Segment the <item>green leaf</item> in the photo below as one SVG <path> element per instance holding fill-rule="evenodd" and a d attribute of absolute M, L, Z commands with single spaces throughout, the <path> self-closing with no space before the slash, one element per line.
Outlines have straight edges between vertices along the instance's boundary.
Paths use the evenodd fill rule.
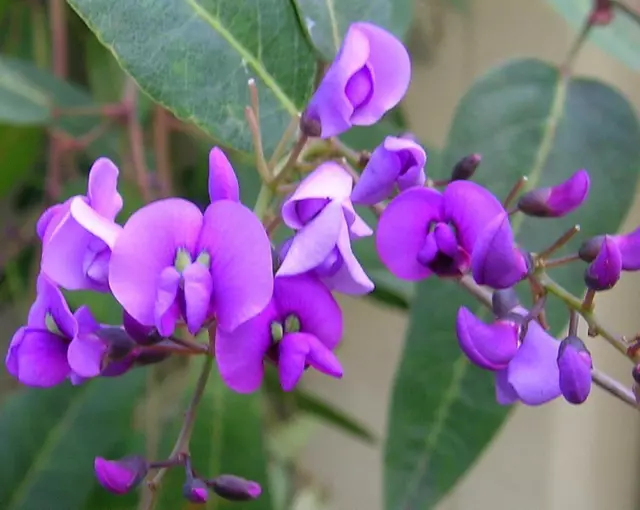
<path fill-rule="evenodd" d="M 227 388 L 214 367 L 199 406 L 196 422 L 190 444 L 193 465 L 197 473 L 204 478 L 210 478 L 222 474 L 232 474 L 259 482 L 263 490 L 262 495 L 255 501 L 242 504 L 242 508 L 254 510 L 271 510 L 271 502 L 268 482 L 266 449 L 263 435 L 264 429 L 262 414 L 262 395 L 258 393 L 246 395 L 237 393 Z M 157 510 L 171 510 L 185 508 L 181 488 L 185 474 L 176 468 L 165 480 L 162 485 L 161 503 Z M 211 494 L 206 509 L 213 510 L 237 508 L 237 503 L 229 502 Z M 167 429 L 169 433 L 164 443 L 173 444 L 183 419 L 182 413 L 177 422 Z M 185 402 L 190 399 L 194 388 L 192 384 L 187 390 Z M 192 369 L 196 376 L 199 369 L 195 365 Z"/>
<path fill-rule="evenodd" d="M 350 415 L 334 407 L 320 398 L 303 390 L 298 388 L 291 392 L 285 393 L 281 390 L 280 383 L 276 372 L 272 370 L 266 370 L 265 387 L 272 397 L 284 399 L 285 403 L 291 403 L 294 408 L 315 418 L 318 419 L 370 444 L 375 443 L 377 440 L 374 434 Z"/>
<path fill-rule="evenodd" d="M 249 152 L 251 148 L 251 137 L 245 121 L 244 110 L 249 101 L 247 80 L 255 77 L 259 91 L 261 106 L 261 123 L 265 150 L 269 153 L 273 150 L 292 116 L 302 109 L 311 92 L 315 68 L 312 51 L 300 30 L 290 0 L 265 0 L 248 2 L 233 0 L 144 0 L 132 3 L 128 0 L 69 0 L 70 4 L 99 38 L 114 54 L 122 66 L 153 99 L 165 106 L 181 118 L 193 122 L 225 145 Z"/>
<path fill-rule="evenodd" d="M 35 87 L 9 66 L 0 61 L 0 122 L 22 125 L 35 125 L 48 123 L 50 117 L 50 106 L 45 93 Z"/>
<path fill-rule="evenodd" d="M 18 184 L 27 180 L 37 160 L 42 155 L 42 143 L 45 135 L 41 129 L 32 127 L 0 125 L 0 197 L 4 197 L 12 191 Z"/>
<path fill-rule="evenodd" d="M 528 175 L 531 188 L 559 183 L 580 168 L 587 168 L 591 176 L 590 200 L 576 212 L 562 219 L 533 219 L 515 215 L 513 225 L 520 241 L 528 250 L 537 251 L 547 246 L 572 224 L 581 223 L 581 238 L 617 230 L 633 201 L 640 165 L 640 127 L 632 109 L 625 99 L 607 85 L 590 79 L 580 78 L 564 81 L 555 68 L 537 60 L 517 60 L 492 70 L 475 82 L 458 105 L 443 159 L 443 168 L 449 168 L 463 155 L 477 151 L 484 156 L 476 177 L 499 197 L 505 197 L 512 184 L 522 175 Z M 456 482 L 477 458 L 497 431 L 510 409 L 496 405 L 492 375 L 473 367 L 458 348 L 454 327 L 457 309 L 462 303 L 470 304 L 469 298 L 451 282 L 429 279 L 420 283 L 411 313 L 411 322 L 401 362 L 397 372 L 389 414 L 390 423 L 385 451 L 385 510 L 407 510 L 415 508 L 431 508 Z M 577 263 L 553 271 L 553 276 L 571 291 L 581 293 L 583 265 Z M 565 308 L 555 303 L 546 309 L 555 331 L 567 321 Z M 576 240 L 570 248 L 575 251 L 580 241 Z"/>
<path fill-rule="evenodd" d="M 593 42 L 632 69 L 640 72 L 640 53 L 638 49 L 640 45 L 640 27 L 634 19 L 623 11 L 616 9 L 613 21 L 607 26 L 593 29 L 587 39 Z M 547 0 L 565 19 L 575 30 L 580 30 L 590 13 L 593 5 L 593 0 Z M 629 9 L 635 9 L 630 5 Z"/>
<path fill-rule="evenodd" d="M 49 104 L 63 110 L 78 107 L 89 107 L 96 106 L 90 94 L 84 89 L 58 79 L 47 71 L 38 68 L 28 61 L 7 57 L 0 57 L 0 76 L 6 71 L 19 78 L 21 82 L 28 84 L 30 90 L 36 90 L 45 95 Z M 53 122 L 53 126 L 74 137 L 78 137 L 89 132 L 100 123 L 99 119 L 86 116 L 63 116 Z M 88 151 L 93 157 L 105 156 L 116 158 L 120 153 L 117 137 L 112 132 L 101 137 L 88 147 Z"/>
<path fill-rule="evenodd" d="M 300 23 L 314 45 L 327 61 L 331 61 L 339 49 L 342 40 L 350 24 L 365 20 L 385 28 L 402 39 L 406 33 L 411 23 L 412 5 L 412 0 L 352 0 L 348 1 L 334 0 L 293 0 L 297 7 Z"/>
<path fill-rule="evenodd" d="M 144 370 L 137 370 L 116 379 L 98 379 L 77 387 L 66 385 L 47 390 L 30 389 L 15 395 L 6 401 L 0 414 L 0 480 L 0 507 L 7 510 L 83 510 L 95 484 L 93 466 L 94 457 L 107 454 L 119 442 L 131 433 L 132 412 L 145 378 Z"/>

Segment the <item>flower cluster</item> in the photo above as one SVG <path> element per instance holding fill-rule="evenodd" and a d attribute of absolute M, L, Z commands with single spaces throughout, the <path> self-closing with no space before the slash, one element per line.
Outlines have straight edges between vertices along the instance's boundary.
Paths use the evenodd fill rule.
<path fill-rule="evenodd" d="M 520 305 L 512 290 L 521 281 L 535 280 L 536 271 L 547 263 L 547 254 L 532 254 L 516 243 L 510 220 L 515 213 L 550 219 L 566 215 L 584 203 L 590 186 L 588 174 L 582 169 L 560 184 L 523 193 L 513 210 L 482 186 L 470 181 L 482 158 L 476 153 L 461 159 L 446 182 L 426 178 L 427 153 L 411 135 L 389 136 L 370 154 L 356 161 L 330 157 L 337 136 L 354 125 L 373 125 L 402 99 L 409 85 L 411 72 L 408 52 L 393 35 L 369 23 L 352 24 L 339 52 L 300 118 L 300 139 L 316 151 L 328 148 L 325 159 L 304 161 L 313 170 L 290 188 L 281 203 L 277 220 L 289 228 L 293 235 L 275 247 L 263 211 L 252 211 L 240 202 L 238 179 L 222 149 L 212 148 L 209 159 L 209 203 L 204 210 L 183 198 L 169 198 L 146 203 L 121 224 L 116 221 L 124 203 L 117 189 L 118 169 L 109 159 L 99 158 L 89 171 L 87 192 L 45 210 L 36 226 L 43 247 L 36 297 L 25 325 L 14 334 L 6 359 L 7 371 L 27 386 L 50 387 L 68 380 L 77 385 L 92 377 L 115 377 L 144 364 L 162 362 L 173 350 L 214 357 L 223 381 L 233 390 L 246 394 L 260 388 L 267 363 L 276 366 L 283 391 L 293 390 L 308 368 L 339 379 L 344 371 L 334 351 L 341 341 L 343 326 L 341 309 L 332 292 L 364 296 L 375 287 L 354 254 L 352 243 L 375 233 L 356 211 L 356 206 L 371 207 L 380 214 L 374 241 L 382 263 L 398 278 L 414 281 L 436 276 L 493 288 L 493 320 L 483 321 L 466 307 L 459 309 L 455 329 L 461 349 L 475 365 L 495 373 L 497 400 L 505 405 L 517 401 L 536 406 L 562 395 L 571 403 L 582 403 L 590 392 L 592 361 L 589 352 L 574 330 L 560 342 L 546 330 L 538 302 L 528 311 Z M 97 457 L 94 468 L 101 484 L 117 494 L 132 490 L 151 470 L 177 466 L 185 467 L 184 496 L 193 503 L 205 503 L 209 489 L 231 500 L 253 499 L 261 493 L 258 484 L 227 474 L 208 480 L 195 475 L 188 456 L 182 455 L 155 464 L 137 456 L 114 461 Z M 584 281 L 593 292 L 612 288 L 623 270 L 640 270 L 640 229 L 630 234 L 597 237 L 584 243 L 579 256 L 589 262 Z M 79 290 L 111 293 L 123 310 L 121 325 L 99 324 L 86 306 L 71 311 L 62 292 Z M 192 337 L 208 332 L 209 344 L 183 338 L 184 329 Z M 277 197 L 279 180 L 264 183 Z"/>

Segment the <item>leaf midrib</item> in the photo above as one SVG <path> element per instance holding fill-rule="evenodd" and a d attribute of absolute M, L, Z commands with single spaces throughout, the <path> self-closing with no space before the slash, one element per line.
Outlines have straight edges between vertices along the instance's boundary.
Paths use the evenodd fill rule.
<path fill-rule="evenodd" d="M 50 431 L 37 455 L 14 492 L 6 510 L 11 510 L 18 507 L 22 503 L 29 488 L 49 459 L 51 454 L 55 449 L 61 439 L 68 430 L 78 415 L 83 404 L 89 393 L 87 384 L 85 387 L 74 396 L 64 415 Z"/>
<path fill-rule="evenodd" d="M 46 95 L 41 90 L 36 87 L 32 86 L 29 82 L 25 80 L 21 74 L 10 69 L 7 69 L 6 66 L 2 66 L 0 61 L 1 72 L 0 73 L 0 86 L 6 90 L 29 101 L 33 104 L 48 109 L 49 106 Z"/>
<path fill-rule="evenodd" d="M 298 113 L 298 109 L 295 105 L 280 87 L 272 75 L 268 72 L 263 63 L 255 56 L 250 53 L 221 23 L 219 19 L 214 16 L 194 0 L 184 0 L 195 12 L 201 18 L 206 22 L 245 60 L 247 64 L 251 66 L 259 77 L 290 114 L 294 115 Z"/>
<path fill-rule="evenodd" d="M 411 510 L 409 506 L 414 491 L 428 467 L 433 447 L 438 441 L 450 413 L 451 405 L 460 389 L 461 382 L 469 365 L 461 356 L 454 364 L 463 363 L 461 368 L 454 367 L 454 372 L 451 381 L 444 394 L 441 405 L 436 409 L 433 427 L 425 439 L 425 448 L 423 457 L 416 468 L 405 492 L 406 496 L 398 508 L 402 510 Z M 552 99 L 543 133 L 530 174 L 528 176 L 528 188 L 533 188 L 538 183 L 553 146 L 554 136 L 563 113 L 568 85 L 570 80 L 569 76 L 558 73 Z M 521 215 L 515 217 L 512 226 L 514 234 L 518 233 L 524 219 Z"/>

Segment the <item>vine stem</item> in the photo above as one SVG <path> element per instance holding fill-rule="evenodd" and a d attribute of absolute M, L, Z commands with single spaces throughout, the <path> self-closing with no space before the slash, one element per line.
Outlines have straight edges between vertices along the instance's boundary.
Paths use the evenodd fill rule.
<path fill-rule="evenodd" d="M 601 326 L 595 317 L 592 313 L 587 313 L 590 319 L 587 319 L 581 309 L 582 302 L 563 288 L 556 284 L 550 285 L 551 280 L 547 279 L 542 285 L 552 293 L 564 301 L 570 309 L 583 316 L 587 322 L 597 327 L 599 334 L 604 338 L 608 338 L 602 332 L 624 345 L 624 354 L 627 355 L 627 348 L 626 343 Z M 632 391 L 602 372 L 593 368 L 591 374 L 594 384 L 636 409 L 639 409 L 635 397 Z M 480 286 L 469 276 L 465 276 L 457 280 L 460 286 L 464 289 L 483 305 L 491 310 L 492 308 L 492 291 Z"/>
<path fill-rule="evenodd" d="M 207 355 L 200 374 L 191 400 L 185 413 L 185 418 L 181 429 L 168 459 L 176 458 L 179 454 L 189 454 L 189 443 L 195 422 L 198 407 L 201 400 L 212 368 L 213 356 Z M 150 491 L 153 493 L 157 492 L 158 487 L 168 468 L 164 467 L 159 469 L 155 475 L 147 484 Z M 153 495 L 149 500 L 145 510 L 152 510 L 155 505 L 156 498 Z"/>

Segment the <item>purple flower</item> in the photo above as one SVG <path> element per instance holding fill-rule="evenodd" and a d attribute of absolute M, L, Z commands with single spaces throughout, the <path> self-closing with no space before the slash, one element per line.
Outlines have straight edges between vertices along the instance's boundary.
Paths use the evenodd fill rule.
<path fill-rule="evenodd" d="M 584 242 L 579 251 L 580 257 L 587 262 L 592 262 L 596 258 L 600 251 L 604 241 L 605 237 L 616 246 L 620 253 L 622 270 L 627 271 L 635 271 L 640 270 L 640 227 L 632 232 L 626 234 L 603 236 L 597 236 Z"/>
<path fill-rule="evenodd" d="M 559 382 L 562 393 L 566 400 L 573 404 L 580 404 L 586 400 L 590 392 L 592 380 L 591 378 L 592 360 L 589 352 L 581 339 L 574 336 L 569 336 L 563 340 L 560 346 L 557 358 L 557 363 L 559 370 Z"/>
<path fill-rule="evenodd" d="M 586 170 L 579 170 L 572 175 L 569 179 L 555 186 L 544 188 L 534 189 L 522 195 L 518 202 L 518 209 L 528 215 L 539 217 L 560 217 L 568 214 L 580 206 L 586 199 L 588 195 L 590 184 L 589 176 Z"/>
<path fill-rule="evenodd" d="M 256 499 L 261 495 L 262 491 L 261 487 L 257 482 L 251 481 L 234 475 L 224 474 L 216 477 L 210 480 L 206 481 L 207 485 L 219 496 L 230 501 L 247 501 Z"/>
<path fill-rule="evenodd" d="M 239 186 L 236 175 L 228 159 L 222 150 L 217 147 L 213 147 L 209 154 L 209 194 L 211 202 L 223 199 L 227 199 L 239 202 L 240 198 Z"/>
<path fill-rule="evenodd" d="M 75 373 L 84 378 L 96 377 L 100 375 L 107 376 L 114 376 L 121 375 L 132 367 L 136 359 L 137 354 L 136 343 L 122 327 L 100 325 L 93 317 L 87 307 L 81 307 L 76 311 L 75 316 L 77 323 L 77 333 L 69 346 L 67 356 L 70 367 Z"/>
<path fill-rule="evenodd" d="M 351 195 L 351 200 L 357 204 L 372 205 L 384 200 L 390 196 L 396 183 L 400 191 L 416 186 L 423 186 L 426 180 L 424 168 L 427 158 L 425 151 L 420 145 L 411 139 L 388 136 L 373 152 L 369 161 L 363 171 L 360 179 L 356 184 Z"/>
<path fill-rule="evenodd" d="M 560 343 L 546 332 L 536 321 L 530 321 L 527 332 L 515 355 L 506 368 L 496 372 L 496 387 L 497 399 L 500 404 L 506 405 L 519 401 L 532 406 L 540 405 L 556 398 L 561 394 L 560 385 L 560 378 L 557 360 Z"/>
<path fill-rule="evenodd" d="M 108 460 L 101 457 L 96 457 L 94 461 L 94 469 L 97 480 L 103 487 L 111 492 L 118 494 L 125 494 L 139 484 L 146 475 L 148 471 L 148 465 L 144 458 L 137 456 L 132 456 L 117 460 Z"/>
<path fill-rule="evenodd" d="M 37 281 L 37 296 L 29 312 L 26 326 L 20 328 L 12 338 L 5 361 L 8 372 L 26 386 L 51 387 L 61 383 L 73 374 L 67 360 L 67 348 L 77 329 L 76 321 L 60 291 L 46 275 L 40 274 Z"/>
<path fill-rule="evenodd" d="M 350 200 L 351 191 L 353 180 L 343 167 L 334 162 L 328 162 L 321 165 L 302 181 L 296 190 L 283 204 L 282 215 L 284 223 L 292 229 L 297 230 L 296 235 L 285 244 L 281 251 L 282 262 L 276 276 L 291 276 L 311 272 L 322 279 L 331 288 L 341 292 L 353 294 L 364 294 L 373 290 L 373 284 L 367 276 L 354 255 L 351 246 L 351 240 L 371 235 L 372 231 L 356 213 Z"/>
<path fill-rule="evenodd" d="M 262 224 L 251 211 L 239 203 L 231 200 L 216 200 L 202 213 L 193 203 L 177 198 L 169 198 L 148 204 L 133 214 L 126 223 L 114 246 L 109 267 L 109 284 L 114 295 L 129 315 L 142 325 L 156 327 L 162 336 L 168 336 L 174 331 L 177 321 L 183 316 L 191 333 L 196 334 L 207 320 L 215 313 L 220 328 L 231 330 L 262 311 L 268 302 L 272 292 L 272 264 L 270 243 Z"/>
<path fill-rule="evenodd" d="M 183 494 L 188 501 L 195 504 L 203 504 L 207 502 L 208 498 L 208 488 L 206 484 L 203 480 L 196 478 L 190 477 L 190 479 L 184 484 L 183 489 Z"/>
<path fill-rule="evenodd" d="M 495 371 L 506 368 L 517 352 L 519 344 L 518 338 L 519 336 L 520 326 L 511 320 L 498 320 L 490 324 L 486 324 L 465 307 L 461 307 L 458 312 L 456 324 L 456 330 L 459 343 L 462 350 L 473 363 L 482 368 Z"/>
<path fill-rule="evenodd" d="M 73 197 L 62 204 L 55 205 L 44 212 L 37 223 L 37 231 L 43 243 L 41 270 L 57 284 L 69 290 L 86 289 L 104 292 L 108 292 L 108 267 L 110 252 L 121 228 L 113 221 L 122 207 L 122 198 L 117 191 L 118 168 L 107 158 L 99 158 L 92 166 L 89 173 L 87 195 Z"/>
<path fill-rule="evenodd" d="M 585 271 L 584 279 L 588 288 L 597 291 L 602 291 L 610 289 L 615 285 L 620 278 L 622 269 L 622 255 L 615 240 L 610 236 L 605 235 L 600 249 L 598 254 Z"/>
<path fill-rule="evenodd" d="M 354 125 L 372 125 L 379 121 L 386 112 L 398 104 L 407 91 L 411 76 L 411 68 L 409 56 L 406 49 L 400 41 L 384 29 L 366 22 L 360 22 L 351 24 L 346 34 L 342 46 L 315 93 L 311 99 L 302 119 L 302 127 L 311 135 L 326 138 L 338 135 Z"/>
<path fill-rule="evenodd" d="M 338 360 L 332 351 L 340 341 L 342 333 L 342 320 L 340 308 L 328 289 L 316 279 L 307 275 L 291 277 L 276 277 L 274 284 L 273 298 L 262 313 L 230 332 L 218 329 L 215 342 L 215 355 L 222 378 L 230 388 L 241 393 L 253 392 L 260 386 L 264 373 L 264 361 L 265 355 L 277 364 L 282 388 L 286 391 L 292 390 L 298 382 L 307 366 L 334 377 L 342 377 L 342 369 Z"/>
<path fill-rule="evenodd" d="M 412 188 L 401 193 L 390 202 L 381 216 L 378 225 L 376 244 L 380 259 L 395 276 L 409 280 L 419 280 L 434 274 L 441 276 L 459 276 L 469 270 L 472 251 L 479 236 L 492 219 L 505 211 L 502 205 L 490 192 L 477 184 L 467 181 L 455 181 L 448 185 L 443 193 L 427 188 Z"/>
<path fill-rule="evenodd" d="M 527 260 L 520 249 L 515 245 L 513 233 L 509 221 L 509 215 L 505 212 L 499 214 L 489 223 L 478 237 L 472 253 L 471 264 L 473 278 L 478 284 L 490 286 L 495 289 L 505 289 L 511 287 L 527 276 L 529 269 Z"/>

